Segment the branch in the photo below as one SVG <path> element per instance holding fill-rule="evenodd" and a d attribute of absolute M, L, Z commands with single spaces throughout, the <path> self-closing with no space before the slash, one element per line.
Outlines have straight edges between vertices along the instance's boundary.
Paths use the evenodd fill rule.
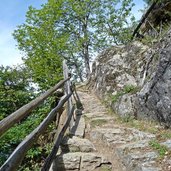
<path fill-rule="evenodd" d="M 132 41 L 134 37 L 144 22 L 149 15 L 151 11 L 152 11 L 156 4 L 157 4 L 158 0 L 155 0 L 145 14 L 138 25 L 134 31 L 132 37 Z"/>

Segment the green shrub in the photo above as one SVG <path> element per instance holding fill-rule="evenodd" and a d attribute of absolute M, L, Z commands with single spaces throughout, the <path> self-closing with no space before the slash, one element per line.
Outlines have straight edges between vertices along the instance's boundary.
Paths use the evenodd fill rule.
<path fill-rule="evenodd" d="M 134 94 L 135 93 L 138 91 L 138 87 L 133 85 L 127 85 L 123 87 L 125 88 L 123 90 L 124 94 L 130 93 Z"/>
<path fill-rule="evenodd" d="M 123 89 L 124 90 L 122 90 L 116 93 L 118 94 L 111 96 L 112 103 L 113 101 L 114 103 L 122 96 L 126 94 L 131 93 L 133 94 L 137 92 L 139 89 L 138 87 L 131 85 L 125 85 Z"/>
<path fill-rule="evenodd" d="M 4 135 L 2 135 L 0 143 L 0 150 L 1 148 L 0 155 L 0 165 L 2 165 L 12 152 L 24 138 L 36 128 L 41 122 L 44 118 L 47 113 L 48 113 L 49 109 L 50 108 L 43 107 L 36 110 L 35 110 L 33 114 L 26 119 L 21 122 L 22 123 L 17 124 L 6 132 Z"/>

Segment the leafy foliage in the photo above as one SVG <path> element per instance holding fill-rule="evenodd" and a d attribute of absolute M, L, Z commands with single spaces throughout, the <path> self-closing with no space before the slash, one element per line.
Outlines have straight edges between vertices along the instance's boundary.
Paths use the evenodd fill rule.
<path fill-rule="evenodd" d="M 55 29 L 56 22 L 60 18 L 61 14 L 60 9 L 60 3 L 57 3 L 58 7 L 56 12 L 53 10 L 52 12 L 52 7 L 50 3 L 45 5 L 42 10 L 38 10 L 32 7 L 30 7 L 26 15 L 27 19 L 26 20 L 26 24 L 23 24 L 17 27 L 19 28 L 14 32 L 14 36 L 17 40 L 19 49 L 25 52 L 26 56 L 23 58 L 26 64 L 32 72 L 34 82 L 39 83 L 39 86 L 43 89 L 55 84 L 62 78 L 62 74 L 61 63 L 62 60 L 59 55 L 61 49 L 65 49 L 62 47 L 65 46 L 65 39 L 67 38 L 67 34 L 63 35 L 59 31 Z"/>
<path fill-rule="evenodd" d="M 0 120 L 7 116 L 25 104 L 27 104 L 34 96 L 33 91 L 34 91 L 33 87 L 30 87 L 29 82 L 31 81 L 29 78 L 29 73 L 27 69 L 23 67 L 16 67 L 14 68 L 10 67 L 6 67 L 0 66 L 0 107 L 1 105 L 0 112 Z"/>
<path fill-rule="evenodd" d="M 24 105 L 31 101 L 31 100 L 37 96 L 37 94 L 31 84 L 32 83 L 32 79 L 31 79 L 29 70 L 25 67 L 23 66 L 13 67 L 5 67 L 1 66 L 0 69 L 0 107 L 1 105 L 0 112 L 0 118 L 2 119 L 18 109 L 19 108 Z M 0 152 L 0 165 L 3 164 L 12 152 L 17 146 L 31 131 L 37 127 L 44 118 L 44 117 L 50 110 L 53 99 L 53 97 L 51 97 L 43 104 L 37 109 L 32 112 L 32 115 L 25 118 L 1 136 L 0 147 L 1 151 Z M 39 148 L 38 151 L 32 154 L 32 156 L 36 156 L 37 152 L 38 154 Z M 29 154 L 27 158 L 30 158 Z"/>
<path fill-rule="evenodd" d="M 27 118 L 24 119 L 21 123 L 17 124 L 9 130 L 1 137 L 0 146 L 1 151 L 0 154 L 0 165 L 4 163 L 5 161 L 9 156 L 12 152 L 22 140 L 38 126 L 50 110 L 49 103 L 51 101 L 47 101 L 45 105 L 40 106 L 37 110 L 33 111 L 33 114 Z M 40 152 L 40 148 L 34 148 L 33 146 L 33 148 L 27 155 L 26 159 L 36 157 Z"/>
<path fill-rule="evenodd" d="M 25 52 L 26 56 L 24 59 L 26 64 L 32 71 L 34 80 L 40 84 L 40 86 L 44 88 L 61 79 L 61 62 L 63 59 L 67 59 L 68 63 L 75 72 L 75 73 L 82 81 L 84 76 L 88 77 L 90 73 L 90 65 L 91 57 L 97 52 L 113 44 L 118 44 L 125 43 L 129 40 L 131 27 L 129 23 L 134 21 L 134 17 L 131 17 L 131 10 L 133 6 L 132 0 L 125 0 L 121 2 L 120 0 L 85 0 L 81 1 L 69 0 L 61 0 L 57 1 L 53 0 L 49 0 L 47 4 L 43 5 L 42 9 L 38 10 L 30 6 L 26 16 L 27 18 L 25 23 L 19 26 L 17 30 L 15 30 L 14 35 L 15 38 L 18 42 L 19 49 Z"/>

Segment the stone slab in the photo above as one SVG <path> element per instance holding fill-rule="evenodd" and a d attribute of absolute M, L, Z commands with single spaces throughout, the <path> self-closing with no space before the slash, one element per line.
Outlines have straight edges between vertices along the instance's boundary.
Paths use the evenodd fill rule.
<path fill-rule="evenodd" d="M 86 171 L 92 171 L 96 169 L 96 168 L 100 168 L 103 165 L 108 166 L 108 168 L 111 168 L 111 163 L 106 160 L 106 159 L 99 155 L 94 153 L 85 153 L 77 152 L 75 153 L 68 153 L 57 156 L 56 158 L 53 162 L 52 167 L 51 165 L 50 171 L 79 171 L 77 170 Z"/>

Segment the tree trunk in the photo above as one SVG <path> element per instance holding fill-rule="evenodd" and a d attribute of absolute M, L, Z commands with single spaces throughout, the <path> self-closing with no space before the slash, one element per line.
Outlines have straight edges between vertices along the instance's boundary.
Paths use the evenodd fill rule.
<path fill-rule="evenodd" d="M 84 57 L 84 61 L 86 70 L 86 78 L 89 79 L 90 75 L 90 71 L 89 58 L 88 46 L 85 46 L 84 49 L 84 55 L 83 53 Z"/>
<path fill-rule="evenodd" d="M 83 55 L 86 71 L 86 78 L 89 79 L 90 75 L 90 66 L 89 62 L 90 60 L 89 51 L 89 47 L 88 32 L 87 28 L 88 24 L 88 16 L 86 16 L 84 20 L 83 26 L 82 27 L 84 39 L 83 48 Z"/>
<path fill-rule="evenodd" d="M 82 73 L 81 75 L 80 69 L 76 62 L 75 62 L 74 66 L 75 65 L 76 72 L 81 82 L 83 82 Z"/>

